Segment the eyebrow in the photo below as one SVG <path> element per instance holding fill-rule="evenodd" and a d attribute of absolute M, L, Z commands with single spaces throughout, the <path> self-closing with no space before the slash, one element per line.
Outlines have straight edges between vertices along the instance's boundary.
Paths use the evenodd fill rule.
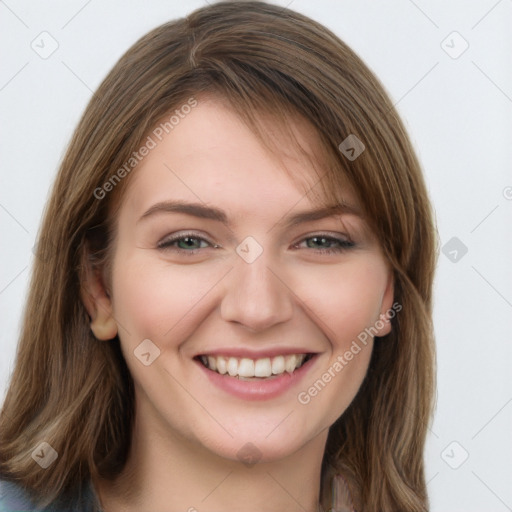
<path fill-rule="evenodd" d="M 180 213 L 190 215 L 199 218 L 214 220 L 220 222 L 229 227 L 230 225 L 227 214 L 222 210 L 216 207 L 208 206 L 200 203 L 179 201 L 163 201 L 157 203 L 152 206 L 141 216 L 137 222 L 139 222 L 158 213 Z M 339 215 L 350 214 L 358 216 L 362 218 L 362 214 L 360 210 L 354 206 L 346 203 L 342 203 L 332 206 L 326 206 L 311 210 L 301 211 L 287 217 L 283 217 L 277 224 L 284 224 L 285 229 L 301 224 L 325 218 Z"/>

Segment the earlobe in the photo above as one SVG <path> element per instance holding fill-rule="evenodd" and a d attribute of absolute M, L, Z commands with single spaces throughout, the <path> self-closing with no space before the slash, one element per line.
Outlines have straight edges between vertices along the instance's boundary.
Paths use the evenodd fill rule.
<path fill-rule="evenodd" d="M 85 271 L 82 276 L 81 291 L 81 295 L 82 301 L 91 319 L 90 327 L 95 337 L 100 340 L 109 340 L 115 338 L 118 332 L 117 324 L 112 313 L 112 304 L 109 296 L 106 292 L 100 272 L 92 270 L 89 265 L 86 265 Z"/>
<path fill-rule="evenodd" d="M 109 340 L 114 338 L 117 334 L 117 324 L 112 316 L 105 318 L 100 318 L 100 315 L 98 315 L 95 320 L 92 321 L 90 325 L 93 333 L 96 338 L 100 340 Z"/>
<path fill-rule="evenodd" d="M 388 335 L 391 331 L 391 324 L 389 316 L 386 312 L 384 312 L 379 315 L 379 319 L 376 323 L 376 327 L 378 328 L 378 333 L 375 335 L 378 337 L 382 337 Z"/>
<path fill-rule="evenodd" d="M 393 273 L 390 271 L 385 292 L 383 296 L 381 310 L 378 321 L 376 322 L 376 326 L 378 329 L 376 336 L 381 337 L 388 335 L 391 331 L 392 327 L 391 324 L 391 320 L 396 314 L 393 303 L 394 295 L 394 284 Z"/>

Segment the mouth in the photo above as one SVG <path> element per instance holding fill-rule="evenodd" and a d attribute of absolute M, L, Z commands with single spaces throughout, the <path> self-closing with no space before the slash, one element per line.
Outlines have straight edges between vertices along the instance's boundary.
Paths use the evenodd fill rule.
<path fill-rule="evenodd" d="M 196 356 L 194 359 L 201 363 L 205 368 L 220 375 L 224 375 L 247 381 L 256 381 L 271 380 L 280 376 L 286 373 L 290 375 L 300 368 L 314 357 L 317 354 L 311 353 L 302 353 L 300 354 L 290 354 L 254 359 L 243 357 L 241 358 L 229 356 L 204 354 Z"/>

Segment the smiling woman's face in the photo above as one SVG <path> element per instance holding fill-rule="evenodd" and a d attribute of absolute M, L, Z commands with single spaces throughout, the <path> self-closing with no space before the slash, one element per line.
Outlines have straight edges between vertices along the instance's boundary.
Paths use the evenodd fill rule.
<path fill-rule="evenodd" d="M 112 305 L 124 355 L 135 384 L 137 421 L 146 433 L 187 443 L 199 450 L 234 460 L 246 455 L 271 461 L 295 452 L 314 439 L 324 445 L 328 427 L 343 413 L 357 392 L 367 371 L 372 349 L 372 338 L 345 357 L 360 333 L 378 322 L 380 336 L 389 333 L 390 324 L 378 320 L 393 304 L 392 278 L 377 242 L 357 212 L 360 206 L 348 188 L 342 195 L 353 211 L 307 215 L 320 206 L 304 192 L 319 180 L 286 140 L 276 144 L 288 157 L 281 161 L 265 149 L 257 138 L 222 102 L 202 100 L 141 162 L 131 178 L 119 210 L 111 286 Z M 293 124 L 305 147 L 311 147 L 314 136 L 304 125 Z M 247 381 L 240 376 L 261 375 Z M 249 442 L 257 448 L 243 448 Z M 285 161 L 288 173 L 280 167 Z"/>

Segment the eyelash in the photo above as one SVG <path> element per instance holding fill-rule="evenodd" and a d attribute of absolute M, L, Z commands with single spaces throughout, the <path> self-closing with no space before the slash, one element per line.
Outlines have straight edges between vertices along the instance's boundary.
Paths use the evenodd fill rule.
<path fill-rule="evenodd" d="M 339 254 L 353 248 L 356 244 L 352 241 L 334 237 L 327 234 L 318 233 L 305 238 L 293 246 L 295 249 L 300 243 L 317 238 L 324 239 L 329 243 L 337 243 L 340 245 L 335 248 L 316 249 L 312 248 L 310 249 L 321 254 Z M 194 233 L 185 233 L 178 236 L 167 238 L 157 244 L 157 248 L 163 250 L 173 250 L 179 253 L 194 256 L 201 248 L 190 249 L 190 250 L 177 247 L 173 247 L 173 244 L 188 238 L 206 242 L 215 248 L 220 246 L 212 243 L 204 237 L 198 236 Z"/>

